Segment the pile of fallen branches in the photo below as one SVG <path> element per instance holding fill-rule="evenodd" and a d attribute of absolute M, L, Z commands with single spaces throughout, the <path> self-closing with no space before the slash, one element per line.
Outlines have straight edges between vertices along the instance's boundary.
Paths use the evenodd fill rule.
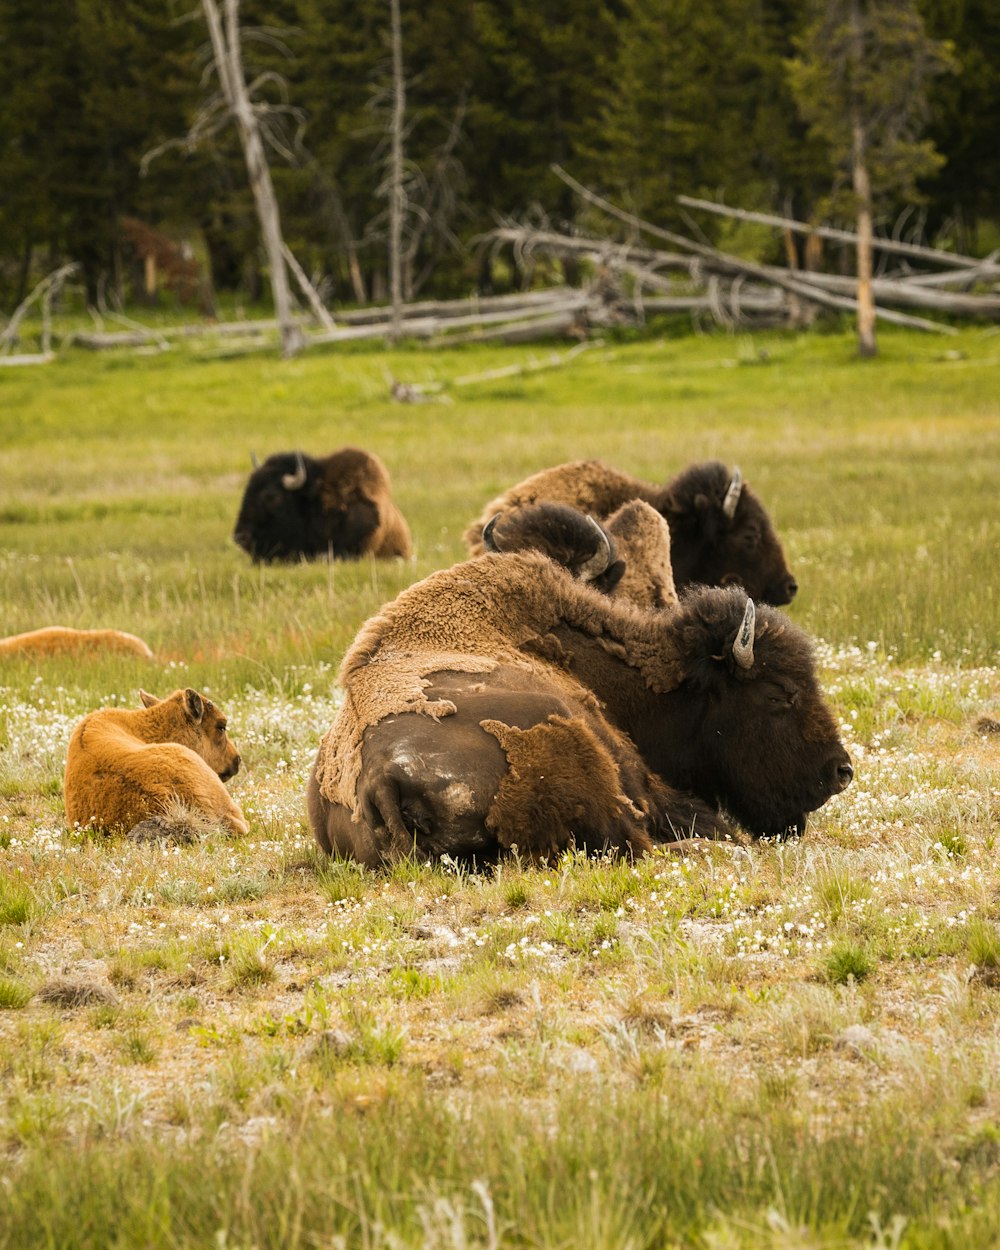
<path fill-rule="evenodd" d="M 418 302 L 403 306 L 397 317 L 384 305 L 339 312 L 334 318 L 303 274 L 300 282 L 309 306 L 294 318 L 294 330 L 304 346 L 366 340 L 418 339 L 436 347 L 475 342 L 517 343 L 562 338 L 582 342 L 609 326 L 642 323 L 651 314 L 680 313 L 736 329 L 807 325 L 822 308 L 856 314 L 855 278 L 839 273 L 753 262 L 643 220 L 607 201 L 555 166 L 556 174 L 588 203 L 627 229 L 627 239 L 562 233 L 510 222 L 494 230 L 487 241 L 495 249 L 510 247 L 520 270 L 529 276 L 538 259 L 587 262 L 595 277 L 584 287 L 561 286 L 500 296 Z M 979 259 L 894 239 L 876 238 L 874 244 L 882 259 L 881 273 L 872 281 L 877 314 L 882 320 L 939 333 L 955 333 L 952 321 L 964 317 L 1000 322 L 1000 252 Z M 129 348 L 140 351 L 166 350 L 179 340 L 205 339 L 207 353 L 233 355 L 270 348 L 282 330 L 277 318 L 225 323 L 206 322 L 153 329 L 118 315 L 124 329 L 106 330 L 103 318 L 94 312 L 95 330 L 76 332 L 62 341 L 90 349 Z M 38 363 L 53 359 L 50 312 L 53 299 L 76 266 L 66 266 L 47 278 L 17 310 L 0 336 L 0 364 Z M 855 247 L 858 238 L 851 232 L 682 196 L 677 198 L 685 208 L 769 226 L 784 232 L 789 259 L 798 254 L 789 241 L 797 233 L 841 247 Z M 25 311 L 38 299 L 43 309 L 43 352 L 28 356 L 11 355 Z M 302 272 L 289 253 L 293 272 Z"/>
<path fill-rule="evenodd" d="M 818 308 L 857 312 L 854 277 L 752 262 L 642 220 L 606 201 L 556 166 L 555 172 L 586 201 L 629 228 L 632 242 L 564 234 L 513 224 L 502 225 L 491 236 L 495 246 L 510 245 L 519 264 L 529 267 L 536 256 L 591 261 L 630 292 L 631 309 L 638 316 L 659 312 L 706 314 L 726 326 L 759 327 L 803 323 Z M 969 317 L 1000 322 L 1000 265 L 997 252 L 980 259 L 890 239 L 876 239 L 873 246 L 887 258 L 893 258 L 898 266 L 873 280 L 878 316 L 886 321 L 936 332 L 954 333 L 951 324 L 901 310 L 915 309 L 949 318 Z M 857 244 L 851 232 L 743 210 L 689 197 L 677 197 L 684 206 L 849 245 Z M 643 237 L 669 243 L 670 251 L 642 245 Z"/>

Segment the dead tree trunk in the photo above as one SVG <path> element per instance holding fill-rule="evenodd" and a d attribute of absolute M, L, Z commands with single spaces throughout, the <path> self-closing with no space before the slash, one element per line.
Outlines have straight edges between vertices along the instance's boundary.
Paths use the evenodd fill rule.
<path fill-rule="evenodd" d="M 282 353 L 286 358 L 297 354 L 303 343 L 301 332 L 293 319 L 292 300 L 285 259 L 278 206 L 257 121 L 246 85 L 243 69 L 238 14 L 239 0 L 225 0 L 225 29 L 216 0 L 202 0 L 221 88 L 238 129 L 269 267 L 272 293 L 282 341 Z"/>
<path fill-rule="evenodd" d="M 857 205 L 857 301 L 858 305 L 857 322 L 860 356 L 873 358 L 878 352 L 876 338 L 876 313 L 872 282 L 873 266 L 873 232 L 871 190 L 866 158 L 865 132 L 861 119 L 856 116 L 853 122 L 852 167 L 852 179 Z"/>
<path fill-rule="evenodd" d="M 872 198 L 867 158 L 867 137 L 859 101 L 854 93 L 851 109 L 852 141 L 851 152 L 851 174 L 855 198 L 858 241 L 856 251 L 857 300 L 858 306 L 857 319 L 859 354 L 863 357 L 873 357 L 878 354 L 875 333 L 876 314 L 872 287 L 873 253 Z M 864 51 L 858 0 L 851 0 L 849 15 L 851 36 L 850 43 L 850 56 L 856 93 L 858 89 L 857 82 L 860 78 Z"/>

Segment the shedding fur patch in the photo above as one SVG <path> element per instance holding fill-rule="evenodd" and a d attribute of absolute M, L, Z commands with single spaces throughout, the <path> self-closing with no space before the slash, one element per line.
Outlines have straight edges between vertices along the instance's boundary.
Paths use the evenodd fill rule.
<path fill-rule="evenodd" d="M 455 704 L 449 700 L 431 699 L 425 694 L 429 674 L 439 671 L 488 672 L 498 667 L 496 660 L 458 653 L 397 652 L 386 651 L 373 657 L 368 664 L 353 671 L 341 708 L 320 744 L 316 764 L 316 780 L 322 795 L 330 801 L 345 806 L 357 817 L 357 784 L 361 769 L 361 751 L 365 731 L 390 716 L 414 712 L 438 719 L 456 713 Z"/>
<path fill-rule="evenodd" d="M 642 814 L 622 791 L 618 768 L 608 751 L 583 721 L 553 716 L 529 729 L 514 728 L 496 720 L 483 720 L 481 727 L 496 738 L 508 758 L 508 767 L 487 814 L 486 826 L 506 849 L 516 845 L 520 853 L 534 860 L 549 860 L 573 844 L 596 850 L 606 846 L 638 852 L 652 848 Z"/>

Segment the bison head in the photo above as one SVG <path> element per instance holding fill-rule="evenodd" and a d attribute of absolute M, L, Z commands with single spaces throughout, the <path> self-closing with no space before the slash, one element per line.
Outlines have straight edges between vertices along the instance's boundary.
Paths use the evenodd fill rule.
<path fill-rule="evenodd" d="M 553 503 L 543 503 L 496 514 L 483 529 L 483 543 L 487 552 L 507 552 L 531 549 L 538 550 L 565 568 L 577 579 L 589 583 L 605 594 L 611 594 L 625 572 L 625 562 L 617 558 L 614 541 L 603 527 L 592 518 L 570 507 Z"/>
<path fill-rule="evenodd" d="M 203 759 L 224 782 L 236 775 L 240 766 L 240 755 L 228 736 L 226 717 L 214 703 L 192 688 L 186 688 L 161 699 L 145 691 L 140 691 L 140 697 L 145 709 L 158 708 L 158 727 L 163 733 L 163 741 L 175 742 L 188 747 Z"/>
<path fill-rule="evenodd" d="M 692 465 L 668 482 L 654 503 L 670 525 L 674 576 L 678 592 L 695 583 L 714 586 L 741 585 L 753 600 L 778 606 L 791 602 L 797 591 L 797 583 L 787 565 L 782 547 L 766 510 L 742 478 L 738 468 L 731 473 L 720 461 Z"/>
<path fill-rule="evenodd" d="M 300 452 L 288 452 L 271 455 L 252 472 L 245 489 L 234 532 L 234 541 L 257 562 L 293 560 L 321 555 L 327 551 L 328 543 L 321 498 L 322 478 L 317 460 Z"/>
<path fill-rule="evenodd" d="M 755 836 L 803 832 L 808 814 L 850 784 L 854 769 L 839 737 L 836 721 L 820 690 L 809 638 L 781 613 L 765 606 L 758 610 L 742 589 L 697 589 L 684 598 L 670 625 L 684 679 L 668 699 L 671 709 L 667 738 L 657 748 L 666 754 L 670 783 L 720 805 Z"/>

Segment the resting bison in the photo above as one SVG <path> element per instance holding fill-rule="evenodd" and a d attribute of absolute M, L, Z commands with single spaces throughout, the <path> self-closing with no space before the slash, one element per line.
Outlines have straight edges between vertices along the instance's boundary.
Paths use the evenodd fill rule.
<path fill-rule="evenodd" d="M 783 615 L 765 606 L 759 613 L 741 589 L 698 588 L 670 612 L 651 612 L 602 595 L 535 550 L 473 559 L 412 585 L 364 626 L 344 659 L 339 678 L 346 698 L 317 755 L 307 794 L 311 827 L 320 846 L 372 864 L 411 852 L 491 859 L 515 845 L 523 855 L 545 859 L 569 846 L 641 852 L 692 833 L 718 837 L 730 833 L 723 810 L 757 836 L 804 830 L 807 814 L 849 784 L 854 771 L 817 684 L 809 642 Z"/>
<path fill-rule="evenodd" d="M 112 629 L 80 629 L 58 626 L 48 626 L 24 633 L 0 639 L 0 656 L 15 655 L 58 655 L 105 651 L 137 655 L 151 659 L 154 654 L 144 640 L 132 634 Z"/>
<path fill-rule="evenodd" d="M 497 513 L 484 528 L 482 538 L 485 550 L 495 552 L 539 550 L 578 578 L 606 593 L 652 609 L 677 605 L 677 597 L 672 574 L 669 530 L 662 516 L 642 500 L 634 500 L 620 507 L 603 525 L 572 507 L 546 502 Z"/>
<path fill-rule="evenodd" d="M 215 704 L 191 688 L 176 691 L 162 700 L 140 691 L 143 709 L 107 708 L 89 714 L 75 726 L 69 745 L 64 783 L 64 799 L 67 818 L 72 824 L 110 830 L 127 830 L 147 818 L 159 816 L 175 800 L 233 832 L 245 834 L 249 829 L 241 811 L 222 784 L 237 773 L 241 759 L 227 734 L 225 717 Z"/>
<path fill-rule="evenodd" d="M 778 606 L 792 601 L 798 586 L 786 563 L 782 548 L 766 510 L 735 468 L 732 474 L 720 461 L 693 464 L 660 487 L 618 471 L 596 460 L 569 463 L 536 473 L 490 502 L 466 531 L 465 540 L 471 555 L 482 553 L 482 529 L 495 514 L 546 500 L 570 505 L 603 521 L 629 500 L 643 499 L 666 519 L 670 532 L 674 583 L 680 593 L 692 584 L 717 585 L 740 584 L 753 599 Z"/>
<path fill-rule="evenodd" d="M 367 555 L 382 558 L 410 556 L 412 548 L 410 529 L 392 499 L 389 474 L 377 456 L 357 448 L 345 447 L 320 460 L 299 452 L 275 453 L 253 471 L 246 486 L 234 532 L 234 541 L 257 562 L 284 561 L 322 557 L 355 558 Z"/>

